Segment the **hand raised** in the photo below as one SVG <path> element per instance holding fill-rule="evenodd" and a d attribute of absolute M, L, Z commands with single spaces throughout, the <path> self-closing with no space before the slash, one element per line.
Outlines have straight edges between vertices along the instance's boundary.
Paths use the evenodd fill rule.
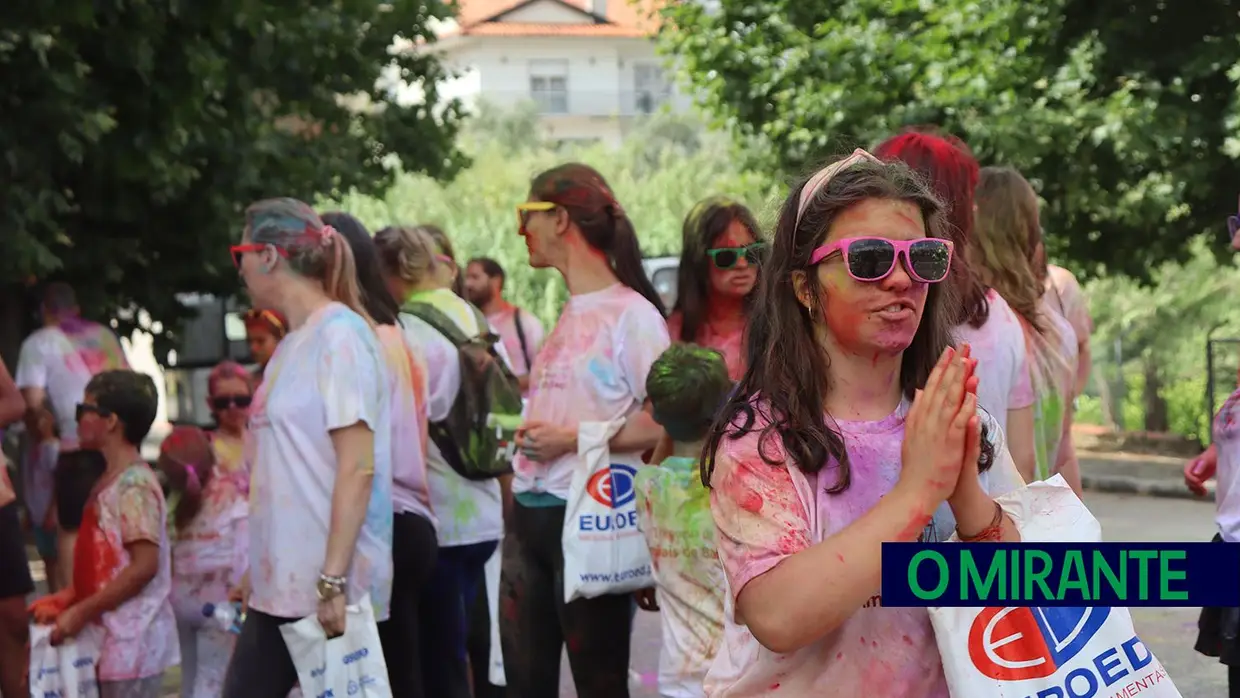
<path fill-rule="evenodd" d="M 922 495 L 926 511 L 931 512 L 956 489 L 965 455 L 969 419 L 976 416 L 977 395 L 967 389 L 968 382 L 976 380 L 967 375 L 972 371 L 969 346 L 965 344 L 959 352 L 949 347 L 944 352 L 927 381 L 924 389 L 917 392 L 905 423 L 901 476 L 898 484 Z"/>

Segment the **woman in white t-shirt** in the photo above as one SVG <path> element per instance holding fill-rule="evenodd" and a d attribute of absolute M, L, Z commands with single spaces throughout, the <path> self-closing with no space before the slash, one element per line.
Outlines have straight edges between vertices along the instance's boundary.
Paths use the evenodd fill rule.
<path fill-rule="evenodd" d="M 1025 479 L 1031 479 L 1035 470 L 1036 456 L 1034 437 L 1034 397 L 1024 336 L 1018 317 L 1001 295 L 984 283 L 971 267 L 966 254 L 957 254 L 952 261 L 951 274 L 960 295 L 960 316 L 954 332 L 958 345 L 969 344 L 972 358 L 977 359 L 978 402 L 994 419 L 1003 432 L 1015 465 Z M 979 165 L 964 142 L 955 137 L 922 131 L 910 131 L 890 138 L 878 147 L 876 154 L 880 158 L 901 160 L 923 176 L 945 203 L 949 234 L 958 252 L 967 250 L 974 234 L 974 194 L 980 172 Z"/>
<path fill-rule="evenodd" d="M 519 204 L 520 228 L 534 268 L 553 267 L 563 275 L 571 297 L 533 364 L 525 420 L 516 437 L 520 451 L 514 460 L 514 503 L 502 554 L 501 631 L 506 680 L 511 694 L 527 698 L 558 695 L 560 655 L 566 647 L 578 695 L 594 698 L 627 697 L 633 604 L 631 595 L 605 595 L 564 604 L 561 534 L 574 470 L 582 467 L 577 448 L 578 423 L 626 420 L 610 443 L 612 453 L 642 454 L 655 447 L 664 433 L 646 409 L 646 378 L 652 364 L 670 344 L 660 299 L 644 272 L 639 245 L 631 223 L 603 177 L 589 166 L 567 163 L 535 177 L 527 203 Z"/>
<path fill-rule="evenodd" d="M 285 198 L 261 201 L 247 208 L 242 242 L 230 249 L 247 289 L 257 306 L 275 308 L 289 320 L 290 329 L 266 367 L 263 382 L 251 406 L 249 456 L 252 472 L 249 525 L 251 534 L 247 616 L 231 660 L 222 695 L 226 698 L 285 698 L 298 679 L 279 626 L 315 615 L 329 638 L 343 634 L 346 624 L 345 606 L 368 597 L 379 622 L 387 619 L 392 578 L 392 486 L 388 373 L 373 325 L 361 304 L 352 252 L 346 240 L 303 202 Z"/>
<path fill-rule="evenodd" d="M 425 642 L 420 645 L 427 697 L 467 698 L 471 697 L 467 650 L 468 610 L 472 607 L 484 577 L 484 566 L 496 549 L 503 532 L 502 478 L 475 481 L 464 478 L 451 467 L 433 438 L 427 440 L 428 478 L 431 502 L 437 517 L 439 546 L 433 573 L 421 600 Z M 481 312 L 451 290 L 455 272 L 425 228 L 391 227 L 381 230 L 374 238 L 389 291 L 406 308 L 433 308 L 439 321 L 453 323 L 465 337 L 476 337 L 484 332 L 493 332 Z M 421 346 L 427 362 L 428 391 L 427 416 L 431 424 L 447 419 L 461 389 L 460 354 L 451 340 L 422 318 L 403 310 L 399 318 L 410 341 Z M 510 362 L 500 342 L 495 347 L 502 361 Z"/>

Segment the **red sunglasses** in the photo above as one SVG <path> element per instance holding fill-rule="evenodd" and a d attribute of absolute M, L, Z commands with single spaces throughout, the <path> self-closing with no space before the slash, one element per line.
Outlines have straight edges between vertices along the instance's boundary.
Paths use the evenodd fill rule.
<path fill-rule="evenodd" d="M 274 248 L 279 255 L 287 259 L 289 255 L 285 249 L 273 245 L 253 243 L 234 245 L 230 247 L 230 254 L 236 268 L 240 269 L 242 256 L 246 253 L 255 252 L 259 252 L 270 246 Z"/>

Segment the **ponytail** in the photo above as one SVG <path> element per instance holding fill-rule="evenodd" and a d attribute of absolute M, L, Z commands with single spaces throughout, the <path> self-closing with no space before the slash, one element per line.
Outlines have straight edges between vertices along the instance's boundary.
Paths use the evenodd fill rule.
<path fill-rule="evenodd" d="M 190 525 L 201 510 L 203 503 L 203 490 L 212 477 L 216 461 L 211 441 L 204 431 L 196 427 L 181 426 L 174 429 L 161 445 L 160 454 L 156 462 L 156 469 L 163 474 L 171 490 L 180 494 L 172 520 L 178 531 L 183 530 Z"/>
<path fill-rule="evenodd" d="M 608 210 L 615 225 L 609 252 L 614 273 L 621 282 L 647 299 L 663 316 L 667 316 L 667 311 L 660 297 L 647 275 L 642 263 L 642 255 L 634 227 L 625 213 L 617 208 Z"/>
<path fill-rule="evenodd" d="M 326 263 L 325 291 L 330 298 L 343 304 L 365 319 L 371 326 L 375 324 L 374 320 L 363 306 L 353 253 L 348 241 L 333 229 L 327 236 L 329 247 Z"/>

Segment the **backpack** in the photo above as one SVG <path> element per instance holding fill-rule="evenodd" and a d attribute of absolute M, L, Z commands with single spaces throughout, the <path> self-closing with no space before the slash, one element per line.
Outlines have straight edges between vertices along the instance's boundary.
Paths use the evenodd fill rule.
<path fill-rule="evenodd" d="M 532 372 L 532 365 L 525 335 L 521 321 L 520 309 L 514 306 L 514 323 L 520 346 L 525 363 L 527 375 Z"/>
<path fill-rule="evenodd" d="M 460 362 L 461 385 L 447 418 L 442 421 L 429 423 L 429 435 L 453 470 L 466 479 L 478 481 L 491 479 L 511 473 L 516 447 L 515 434 L 520 425 L 523 406 L 518 380 L 494 348 L 501 339 L 490 331 L 487 319 L 476 307 L 470 305 L 482 333 L 470 338 L 443 312 L 430 303 L 413 301 L 401 308 L 428 324 L 457 348 Z"/>

